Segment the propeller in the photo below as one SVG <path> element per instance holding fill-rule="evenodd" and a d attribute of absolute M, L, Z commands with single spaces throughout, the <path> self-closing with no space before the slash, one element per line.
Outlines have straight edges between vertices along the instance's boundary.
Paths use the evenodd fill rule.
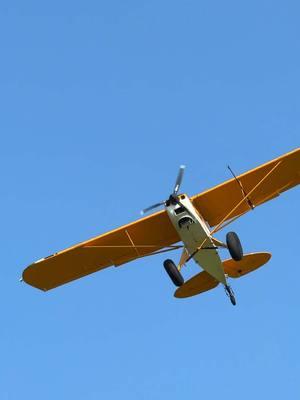
<path fill-rule="evenodd" d="M 154 204 L 146 208 L 141 211 L 141 215 L 143 215 L 148 212 L 152 210 L 161 206 L 165 206 L 171 203 L 175 204 L 179 203 L 179 200 L 177 195 L 178 193 L 183 180 L 185 165 L 181 165 L 177 176 L 173 192 L 171 194 L 167 200 Z"/>
<path fill-rule="evenodd" d="M 179 169 L 179 170 L 175 184 L 175 186 L 172 194 L 176 196 L 177 195 L 181 185 L 183 178 L 185 167 L 185 165 L 181 165 Z"/>

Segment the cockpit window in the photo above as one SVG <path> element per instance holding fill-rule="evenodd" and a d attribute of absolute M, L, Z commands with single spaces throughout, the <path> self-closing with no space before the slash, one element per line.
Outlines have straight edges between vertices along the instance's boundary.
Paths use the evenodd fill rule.
<path fill-rule="evenodd" d="M 179 229 L 180 228 L 186 227 L 194 223 L 193 219 L 190 217 L 182 217 L 178 222 Z"/>

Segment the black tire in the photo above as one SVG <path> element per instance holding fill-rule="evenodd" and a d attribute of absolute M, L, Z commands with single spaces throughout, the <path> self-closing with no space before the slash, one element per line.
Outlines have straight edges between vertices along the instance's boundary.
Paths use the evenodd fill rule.
<path fill-rule="evenodd" d="M 238 236 L 235 232 L 228 232 L 226 236 L 226 241 L 229 252 L 234 261 L 240 261 L 243 257 L 243 251 L 241 243 Z"/>
<path fill-rule="evenodd" d="M 167 273 L 171 279 L 175 286 L 179 287 L 183 285 L 184 281 L 184 279 L 177 267 L 173 261 L 169 259 L 166 259 L 163 264 L 165 269 Z"/>

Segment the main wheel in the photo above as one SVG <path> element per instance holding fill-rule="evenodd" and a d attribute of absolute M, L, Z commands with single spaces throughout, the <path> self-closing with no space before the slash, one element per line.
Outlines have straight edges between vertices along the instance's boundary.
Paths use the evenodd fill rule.
<path fill-rule="evenodd" d="M 238 236 L 235 232 L 228 232 L 226 236 L 226 241 L 229 252 L 232 258 L 236 261 L 240 261 L 243 257 L 243 251 L 241 243 Z"/>
<path fill-rule="evenodd" d="M 169 276 L 174 284 L 174 285 L 178 286 L 178 287 L 183 285 L 184 281 L 184 279 L 177 267 L 173 261 L 169 259 L 168 259 L 164 261 L 164 264 L 163 264 L 166 271 Z"/>

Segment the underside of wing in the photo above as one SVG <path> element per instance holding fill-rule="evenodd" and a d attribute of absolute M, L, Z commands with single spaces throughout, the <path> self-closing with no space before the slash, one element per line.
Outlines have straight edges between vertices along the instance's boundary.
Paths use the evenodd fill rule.
<path fill-rule="evenodd" d="M 138 258 L 179 247 L 171 245 L 179 241 L 178 235 L 171 223 L 165 211 L 161 211 L 156 213 L 79 244 L 40 260 L 32 264 L 23 271 L 23 280 L 27 283 L 35 287 L 45 291 L 105 268 L 113 265 L 118 266 Z"/>
<path fill-rule="evenodd" d="M 238 176 L 237 179 L 231 179 L 211 189 L 192 197 L 191 199 L 195 207 L 208 223 L 211 227 L 221 223 L 237 217 L 251 210 L 251 205 L 255 207 L 278 196 L 283 192 L 295 186 L 300 183 L 300 149 L 295 150 L 269 162 Z"/>

